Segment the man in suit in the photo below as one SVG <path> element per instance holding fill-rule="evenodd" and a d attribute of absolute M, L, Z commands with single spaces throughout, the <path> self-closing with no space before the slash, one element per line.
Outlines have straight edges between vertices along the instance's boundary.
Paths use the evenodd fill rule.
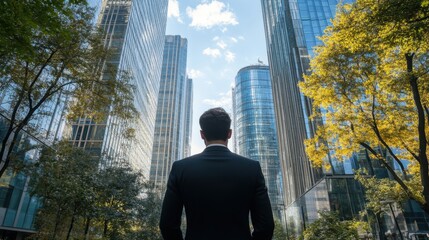
<path fill-rule="evenodd" d="M 272 239 L 274 224 L 271 207 L 263 174 L 259 162 L 241 156 L 233 153 L 227 148 L 228 141 L 231 137 L 232 132 L 230 128 L 231 120 L 223 108 L 213 108 L 203 113 L 199 120 L 201 128 L 200 134 L 205 143 L 206 147 L 202 153 L 174 162 L 169 177 L 161 214 L 160 227 L 162 235 L 165 240 L 183 240 L 181 228 L 182 209 L 185 208 L 186 218 L 186 240 L 267 240 Z M 254 231 L 250 231 L 249 213 Z"/>

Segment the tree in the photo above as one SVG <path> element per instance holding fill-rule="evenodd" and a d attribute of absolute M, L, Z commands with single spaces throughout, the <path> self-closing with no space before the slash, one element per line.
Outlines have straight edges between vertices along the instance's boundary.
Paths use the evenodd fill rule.
<path fill-rule="evenodd" d="M 133 103 L 132 87 L 129 82 L 129 76 L 108 65 L 108 60 L 111 53 L 104 44 L 101 32 L 92 25 L 93 13 L 86 0 L 23 1 L 5 0 L 0 3 L 1 8 L 9 11 L 0 11 L 0 90 L 7 93 L 7 109 L 0 108 L 0 114 L 8 120 L 8 126 L 1 144 L 0 153 L 0 177 L 9 164 L 11 151 L 16 143 L 19 132 L 24 129 L 31 131 L 31 122 L 41 116 L 48 114 L 46 110 L 58 94 L 67 95 L 71 99 L 80 99 L 70 104 L 69 117 L 74 118 L 83 116 L 96 121 L 101 121 L 108 115 L 114 115 L 124 119 L 131 119 L 135 114 Z"/>
<path fill-rule="evenodd" d="M 137 206 L 137 214 L 135 217 L 133 225 L 135 226 L 135 230 L 129 234 L 128 239 L 151 240 L 161 240 L 163 239 L 160 232 L 159 225 L 162 203 L 161 194 L 152 186 L 148 184 L 145 184 L 145 189 L 144 197 L 139 199 Z"/>
<path fill-rule="evenodd" d="M 428 137 L 429 131 L 429 40 L 429 1 L 425 0 L 359 0 L 352 4 L 347 4 L 340 8 L 332 26 L 327 28 L 325 34 L 321 39 L 324 45 L 317 48 L 315 57 L 311 61 L 311 72 L 300 85 L 304 94 L 312 99 L 315 107 L 315 117 L 324 117 L 324 125 L 318 129 L 315 137 L 306 141 L 306 151 L 313 164 L 326 166 L 325 159 L 328 154 L 340 160 L 345 159 L 363 149 L 368 152 L 373 160 L 380 161 L 392 176 L 392 182 L 389 192 L 394 193 L 384 197 L 390 200 L 396 196 L 397 189 L 401 189 L 406 197 L 418 201 L 424 210 L 429 213 Z M 393 161 L 399 166 L 400 172 L 393 169 Z M 407 169 L 403 163 L 405 159 L 410 164 Z M 380 149 L 386 150 L 387 154 L 380 154 Z"/>
<path fill-rule="evenodd" d="M 36 219 L 36 225 L 38 225 L 38 238 L 43 239 L 55 239 L 63 237 L 69 239 L 77 218 L 83 215 L 93 203 L 92 197 L 95 193 L 94 188 L 94 173 L 96 173 L 98 166 L 98 160 L 91 157 L 90 154 L 81 149 L 72 147 L 68 142 L 61 142 L 53 147 L 47 147 L 42 150 L 39 160 L 26 166 L 24 171 L 28 173 L 30 177 L 30 194 L 40 198 L 41 204 L 38 215 Z"/>
<path fill-rule="evenodd" d="M 97 219 L 102 227 L 102 236 L 111 239 L 126 239 L 125 235 L 132 231 L 133 219 L 136 213 L 138 203 L 140 203 L 139 196 L 142 190 L 141 174 L 132 171 L 130 167 L 126 166 L 120 166 L 116 167 L 111 167 L 101 170 L 98 174 L 98 179 L 96 188 L 98 192 L 96 200 L 97 208 Z"/>
<path fill-rule="evenodd" d="M 84 150 L 73 146 L 68 142 L 64 141 L 53 146 L 44 148 L 38 161 L 31 163 L 24 163 L 24 172 L 30 176 L 29 188 L 31 196 L 39 200 L 41 206 L 36 217 L 36 224 L 38 232 L 34 237 L 38 239 L 91 239 L 97 236 L 106 239 L 146 239 L 151 240 L 162 239 L 158 227 L 161 205 L 160 194 L 149 185 L 143 182 L 140 174 L 133 171 L 127 166 L 114 166 L 99 170 L 99 159 L 93 157 Z"/>
<path fill-rule="evenodd" d="M 338 217 L 338 213 L 326 211 L 319 212 L 320 218 L 308 226 L 308 228 L 303 232 L 304 240 L 316 240 L 320 239 L 331 240 L 358 240 L 359 238 L 358 232 L 353 223 L 349 221 L 340 221 Z"/>

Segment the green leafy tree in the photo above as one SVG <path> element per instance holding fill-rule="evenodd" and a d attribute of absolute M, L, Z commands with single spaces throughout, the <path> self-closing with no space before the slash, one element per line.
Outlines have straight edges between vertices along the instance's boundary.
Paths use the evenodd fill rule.
<path fill-rule="evenodd" d="M 97 220 L 102 227 L 102 236 L 109 239 L 126 239 L 126 235 L 132 231 L 133 223 L 133 219 L 136 213 L 138 203 L 140 203 L 139 196 L 142 190 L 141 174 L 133 172 L 130 167 L 124 166 L 117 167 L 111 167 L 100 170 L 96 187 L 98 192 L 96 200 L 98 216 L 97 214 Z"/>
<path fill-rule="evenodd" d="M 135 114 L 135 110 L 132 104 L 133 96 L 128 76 L 107 64 L 110 54 L 104 44 L 101 32 L 94 28 L 92 23 L 93 12 L 85 0 L 20 1 L 6 0 L 0 2 L 0 20 L 0 90 L 7 95 L 7 109 L 0 108 L 0 114 L 8 120 L 8 126 L 2 139 L 0 150 L 0 177 L 9 164 L 11 152 L 15 145 L 20 131 L 24 129 L 31 130 L 31 121 L 49 113 L 45 111 L 59 94 L 80 100 L 70 105 L 69 117 L 73 118 L 83 116 L 98 121 L 103 120 L 108 113 L 124 119 L 131 119 Z M 108 73 L 107 77 L 101 77 L 103 73 Z"/>
<path fill-rule="evenodd" d="M 39 197 L 41 202 L 41 206 L 36 220 L 39 232 L 37 237 L 40 239 L 59 239 L 57 238 L 69 239 L 78 217 L 83 215 L 89 206 L 92 204 L 91 197 L 94 193 L 94 174 L 97 170 L 98 162 L 82 149 L 74 148 L 67 142 L 61 142 L 51 148 L 46 148 L 42 150 L 39 160 L 25 168 L 30 177 L 30 194 Z"/>
<path fill-rule="evenodd" d="M 429 36 L 429 0 L 358 0 L 352 4 L 347 4 L 340 8 L 332 26 L 327 28 L 325 34 L 321 39 L 324 45 L 317 48 L 315 56 L 311 61 L 311 72 L 300 85 L 304 94 L 312 99 L 316 109 L 324 109 L 324 126 L 318 129 L 315 137 L 306 141 L 306 152 L 314 165 L 330 167 L 325 160 L 328 153 L 340 160 L 347 158 L 363 149 L 370 154 L 371 159 L 378 161 L 388 170 L 394 180 L 374 180 L 365 186 L 386 188 L 378 196 L 388 200 L 398 200 L 398 189 L 407 198 L 413 199 L 420 203 L 424 210 L 429 213 L 428 137 L 429 133 Z M 401 170 L 396 172 L 392 167 L 394 161 Z M 407 170 L 401 160 L 407 160 L 410 164 Z M 316 111 L 315 117 L 321 117 L 322 111 Z M 379 149 L 385 150 L 388 154 L 381 154 Z"/>
<path fill-rule="evenodd" d="M 93 239 L 97 238 L 108 239 L 146 239 L 151 240 L 162 239 L 158 227 L 161 205 L 160 194 L 148 184 L 142 182 L 141 174 L 133 171 L 128 166 L 113 166 L 103 169 L 99 169 L 99 160 L 93 157 L 82 149 L 74 147 L 70 143 L 65 141 L 51 147 L 43 148 L 40 158 L 37 162 L 24 164 L 24 170 L 30 177 L 30 194 L 38 198 L 41 206 L 36 217 L 37 234 L 32 237 L 36 239 Z"/>
<path fill-rule="evenodd" d="M 306 229 L 303 234 L 305 240 L 316 240 L 320 239 L 329 240 L 358 240 L 359 238 L 358 232 L 356 228 L 354 223 L 350 221 L 339 221 L 338 213 L 334 212 L 323 211 L 319 212 L 320 218 L 311 224 Z"/>
<path fill-rule="evenodd" d="M 161 195 L 158 191 L 148 184 L 145 184 L 145 190 L 144 197 L 140 198 L 137 203 L 136 214 L 133 225 L 134 229 L 129 235 L 128 239 L 151 240 L 161 240 L 163 239 L 160 232 L 159 225 L 162 203 Z"/>

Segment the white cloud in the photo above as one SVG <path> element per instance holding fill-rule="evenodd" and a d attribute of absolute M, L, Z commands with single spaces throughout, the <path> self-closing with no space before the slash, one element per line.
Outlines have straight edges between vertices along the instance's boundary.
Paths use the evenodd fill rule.
<path fill-rule="evenodd" d="M 203 102 L 211 107 L 222 107 L 226 109 L 227 111 L 232 109 L 232 92 L 230 89 L 228 92 L 224 93 L 220 93 L 218 99 L 204 99 Z"/>
<path fill-rule="evenodd" d="M 176 18 L 178 22 L 183 23 L 183 22 L 180 16 L 179 4 L 178 0 L 169 0 L 168 7 L 168 17 L 171 17 Z"/>
<path fill-rule="evenodd" d="M 213 39 L 213 41 L 217 41 L 221 38 L 219 36 L 215 36 Z"/>
<path fill-rule="evenodd" d="M 234 37 L 232 37 L 230 38 L 232 42 L 237 43 L 238 41 L 238 39 Z"/>
<path fill-rule="evenodd" d="M 227 44 L 222 40 L 219 41 L 215 44 L 222 49 L 225 49 L 227 46 Z"/>
<path fill-rule="evenodd" d="M 207 48 L 203 50 L 203 54 L 215 58 L 219 57 L 221 54 L 219 49 L 213 48 Z"/>
<path fill-rule="evenodd" d="M 225 56 L 225 60 L 230 63 L 230 62 L 234 62 L 235 58 L 235 54 L 234 53 L 230 51 L 226 51 Z"/>
<path fill-rule="evenodd" d="M 208 2 L 197 5 L 195 9 L 191 8 L 192 7 L 187 7 L 186 11 L 188 16 L 192 19 L 190 26 L 199 29 L 209 29 L 215 26 L 220 26 L 235 25 L 239 24 L 233 12 L 229 11 L 226 7 L 224 3 L 216 0 L 214 0 L 209 3 Z"/>
<path fill-rule="evenodd" d="M 188 77 L 192 79 L 200 78 L 201 77 L 205 75 L 200 71 L 195 69 L 191 69 L 189 70 L 188 71 Z"/>

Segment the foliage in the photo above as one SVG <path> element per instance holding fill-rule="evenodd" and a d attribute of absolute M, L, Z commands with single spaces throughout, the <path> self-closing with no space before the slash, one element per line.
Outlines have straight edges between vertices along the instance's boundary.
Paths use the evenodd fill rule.
<path fill-rule="evenodd" d="M 358 240 L 359 238 L 357 229 L 357 225 L 352 221 L 339 221 L 338 213 L 325 211 L 320 211 L 320 218 L 311 224 L 306 229 L 303 234 L 305 240 L 316 240 L 320 239 L 329 240 Z"/>
<path fill-rule="evenodd" d="M 135 230 L 129 235 L 129 239 L 150 240 L 163 240 L 158 226 L 159 224 L 161 212 L 162 200 L 159 193 L 153 187 L 146 184 L 145 186 L 146 192 L 144 193 L 145 197 L 139 200 L 137 204 L 137 213 L 134 224 L 133 223 Z"/>
<path fill-rule="evenodd" d="M 277 219 L 275 219 L 275 226 L 273 236 L 273 240 L 282 240 L 289 239 L 287 234 L 285 230 L 282 225 L 281 221 Z"/>
<path fill-rule="evenodd" d="M 103 236 L 112 239 L 121 239 L 125 234 L 127 232 L 131 231 L 133 215 L 135 214 L 135 205 L 138 201 L 138 196 L 140 192 L 140 181 L 141 175 L 133 172 L 130 167 L 124 167 L 119 167 L 102 169 L 98 175 L 99 180 L 96 187 L 97 191 L 97 217 L 102 221 L 103 227 Z"/>
<path fill-rule="evenodd" d="M 326 165 L 325 160 L 328 154 L 337 159 L 342 160 L 350 157 L 363 148 L 371 154 L 371 158 L 380 161 L 386 168 L 396 183 L 388 183 L 388 180 L 376 180 L 366 179 L 366 186 L 383 187 L 390 189 L 381 191 L 378 197 L 382 197 L 383 192 L 396 191 L 400 188 L 407 197 L 418 201 L 429 214 L 428 142 L 429 126 L 429 40 L 429 5 L 427 0 L 358 0 L 352 4 L 347 4 L 340 8 L 332 26 L 328 27 L 322 39 L 324 45 L 317 48 L 315 57 L 311 61 L 311 72 L 299 86 L 304 94 L 312 99 L 316 109 L 314 118 L 324 116 L 324 126 L 318 129 L 315 137 L 306 141 L 307 154 L 314 165 Z M 400 167 L 400 172 L 395 171 L 392 167 L 392 160 Z M 387 155 L 380 155 L 377 150 L 381 147 L 387 151 Z M 404 168 L 403 159 L 409 162 L 411 169 Z M 416 187 L 416 179 L 420 182 L 422 188 Z M 373 194 L 378 191 L 373 188 Z M 382 182 L 382 186 L 375 184 Z"/>
<path fill-rule="evenodd" d="M 124 119 L 129 119 L 135 116 L 135 109 L 132 104 L 133 98 L 130 77 L 125 73 L 119 72 L 108 64 L 109 57 L 111 53 L 105 46 L 102 33 L 92 25 L 93 12 L 85 0 L 21 1 L 6 0 L 0 2 L 0 7 L 9 11 L 0 11 L 0 91 L 7 96 L 3 101 L 0 110 L 0 114 L 9 121 L 9 126 L 3 139 L 0 151 L 0 177 L 8 165 L 10 160 L 9 156 L 15 144 L 19 132 L 24 128 L 31 130 L 31 122 L 39 117 L 49 115 L 49 108 L 58 95 L 67 96 L 68 99 L 80 99 L 69 106 L 69 115 L 73 118 L 83 116 L 96 121 L 102 121 L 108 113 Z"/>
<path fill-rule="evenodd" d="M 28 165 L 24 169 L 31 176 L 29 184 L 32 196 L 37 197 L 42 205 L 35 220 L 39 232 L 33 237 L 40 239 L 160 239 L 158 227 L 161 201 L 157 192 L 141 181 L 141 174 L 133 172 L 130 168 L 126 166 L 98 169 L 98 159 L 94 159 L 90 154 L 79 148 L 74 148 L 69 142 L 62 142 L 52 148 L 43 149 L 39 161 Z"/>
<path fill-rule="evenodd" d="M 44 239 L 56 238 L 67 233 L 67 228 L 75 216 L 85 214 L 86 208 L 93 203 L 92 197 L 95 193 L 93 188 L 94 174 L 97 170 L 98 162 L 82 149 L 76 149 L 66 142 L 62 142 L 55 146 L 58 150 L 57 152 L 52 148 L 44 148 L 38 161 L 28 166 L 25 170 L 30 175 L 30 194 L 40 197 L 42 205 L 37 219 L 37 223 L 39 230 L 39 238 Z"/>
<path fill-rule="evenodd" d="M 386 201 L 393 201 L 399 203 L 403 203 L 409 198 L 406 194 L 402 189 L 398 182 L 392 180 L 387 178 L 378 178 L 375 176 L 369 176 L 361 171 L 358 171 L 355 177 L 366 189 L 365 194 L 367 201 L 366 207 L 376 213 L 380 213 L 386 206 Z M 420 181 L 419 175 L 417 174 L 409 177 L 408 180 L 404 180 L 405 184 L 414 192 L 422 192 L 422 187 Z M 420 199 L 421 203 L 424 199 Z"/>
<path fill-rule="evenodd" d="M 68 8 L 67 4 L 84 4 L 87 0 L 71 0 L 67 2 L 62 0 L 44 1 L 23 1 L 5 0 L 0 2 L 0 9 L 4 9 L 0 14 L 0 58 L 3 59 L 7 58 L 9 59 L 16 55 L 25 59 L 35 54 L 33 46 L 33 37 L 36 35 L 51 35 L 56 33 L 61 27 L 62 23 L 62 19 L 67 19 L 72 18 L 73 12 Z M 1 67 L 5 67 L 5 65 L 1 65 Z M 7 62 L 1 62 L 4 64 Z"/>

